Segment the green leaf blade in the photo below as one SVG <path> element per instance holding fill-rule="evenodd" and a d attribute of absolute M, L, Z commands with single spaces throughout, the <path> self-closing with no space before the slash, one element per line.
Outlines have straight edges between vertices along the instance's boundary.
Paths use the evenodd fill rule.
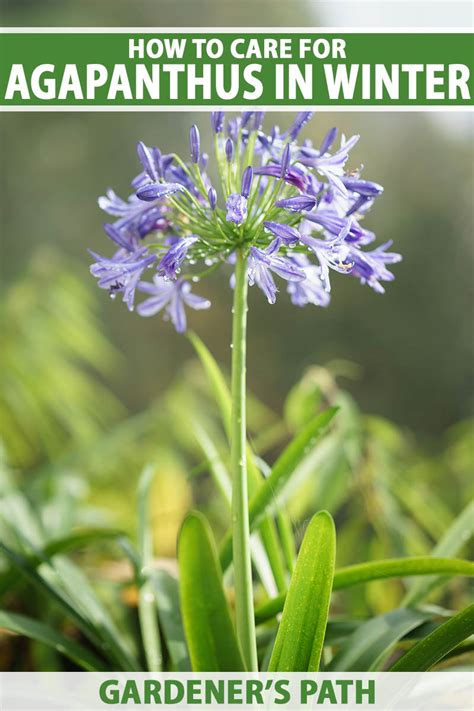
<path fill-rule="evenodd" d="M 0 613 L 0 627 L 16 634 L 22 635 L 49 646 L 70 659 L 76 664 L 87 671 L 106 671 L 107 667 L 97 656 L 77 642 L 66 637 L 60 633 L 46 625 L 38 621 L 23 615 L 2 610 Z"/>
<path fill-rule="evenodd" d="M 341 671 L 362 672 L 371 671 L 378 668 L 381 663 L 391 651 L 397 642 L 407 634 L 428 620 L 431 615 L 410 609 L 398 609 L 372 619 L 362 624 L 346 641 L 328 666 L 327 671 Z"/>
<path fill-rule="evenodd" d="M 236 637 L 222 583 L 222 575 L 210 528 L 204 516 L 196 512 L 191 512 L 184 520 L 178 540 L 178 558 L 180 570 L 180 594 L 183 622 L 193 671 L 244 671 L 244 665 Z"/>
<path fill-rule="evenodd" d="M 424 672 L 430 669 L 445 656 L 474 633 L 474 603 L 441 625 L 425 638 L 421 640 L 392 666 L 390 671 L 397 672 Z"/>
<path fill-rule="evenodd" d="M 294 672 L 318 671 L 326 630 L 334 571 L 336 538 L 334 523 L 329 513 L 322 511 L 315 515 L 307 528 L 291 581 L 269 667 L 270 672 Z"/>
<path fill-rule="evenodd" d="M 470 539 L 474 533 L 474 502 L 471 502 L 457 517 L 452 524 L 432 550 L 432 556 L 440 556 L 447 557 L 457 555 L 460 550 Z M 415 581 L 408 591 L 403 601 L 404 606 L 416 606 L 426 598 L 443 580 L 438 577 L 433 577 L 423 580 Z"/>
<path fill-rule="evenodd" d="M 386 559 L 348 566 L 335 571 L 333 586 L 334 591 L 377 580 L 401 577 L 429 576 L 435 574 L 441 575 L 447 580 L 452 576 L 474 576 L 474 564 L 467 560 L 446 558 L 438 558 L 427 556 L 393 559 Z M 266 602 L 256 609 L 256 623 L 260 624 L 270 619 L 282 611 L 287 594 L 283 593 Z"/>
<path fill-rule="evenodd" d="M 149 671 L 162 671 L 162 652 L 154 589 L 149 577 L 149 568 L 153 561 L 153 549 L 152 532 L 150 526 L 149 498 L 155 472 L 153 466 L 147 466 L 143 472 L 140 479 L 138 489 L 138 543 L 141 559 L 142 571 L 138 581 L 139 585 L 139 593 L 138 606 L 140 626 L 147 665 Z"/>
<path fill-rule="evenodd" d="M 443 558 L 435 558 L 427 556 L 415 557 L 375 561 L 349 566 L 336 571 L 334 578 L 334 591 L 366 582 L 396 577 L 421 576 L 436 574 L 447 576 L 459 575 L 474 576 L 474 564 L 466 560 Z"/>

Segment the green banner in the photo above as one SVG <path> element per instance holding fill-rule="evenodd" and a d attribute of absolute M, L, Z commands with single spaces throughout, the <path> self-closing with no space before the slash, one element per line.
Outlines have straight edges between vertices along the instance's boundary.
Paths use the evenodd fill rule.
<path fill-rule="evenodd" d="M 315 30 L 303 32 L 217 30 L 153 30 L 141 31 L 98 28 L 92 29 L 25 30 L 11 28 L 0 33 L 0 107 L 19 110 L 31 107 L 102 107 L 107 110 L 115 107 L 176 108 L 263 106 L 280 108 L 315 107 L 467 107 L 473 105 L 474 34 L 467 32 L 330 32 Z"/>

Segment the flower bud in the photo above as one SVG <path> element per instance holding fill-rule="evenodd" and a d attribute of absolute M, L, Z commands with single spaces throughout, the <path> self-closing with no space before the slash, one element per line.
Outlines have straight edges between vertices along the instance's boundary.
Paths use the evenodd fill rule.
<path fill-rule="evenodd" d="M 312 118 L 313 112 L 300 112 L 297 116 L 291 127 L 289 131 L 290 136 L 292 140 L 295 140 L 298 136 L 300 132 L 307 122 Z"/>
<path fill-rule="evenodd" d="M 241 190 L 241 194 L 247 199 L 249 197 L 251 189 L 253 177 L 253 170 L 251 166 L 248 166 L 244 171 L 242 178 Z"/>
<path fill-rule="evenodd" d="M 200 136 L 199 131 L 196 125 L 193 125 L 190 130 L 190 144 L 191 158 L 192 162 L 196 164 L 199 162 L 200 154 Z"/>
<path fill-rule="evenodd" d="M 208 198 L 210 206 L 212 210 L 215 210 L 217 203 L 217 194 L 216 190 L 212 187 L 210 187 L 208 191 Z"/>
<path fill-rule="evenodd" d="M 282 155 L 281 166 L 281 172 L 280 176 L 283 180 L 287 173 L 290 164 L 291 156 L 291 148 L 288 142 L 285 147 Z"/>
<path fill-rule="evenodd" d="M 230 164 L 233 160 L 234 154 L 234 144 L 231 138 L 226 139 L 225 148 L 225 152 L 227 160 Z"/>
<path fill-rule="evenodd" d="M 324 155 L 331 147 L 335 140 L 338 132 L 337 128 L 331 128 L 328 132 L 322 142 L 319 151 L 320 151 L 320 155 Z"/>
<path fill-rule="evenodd" d="M 218 134 L 222 132 L 224 123 L 224 112 L 220 111 L 216 112 L 211 112 L 211 127 L 214 133 Z"/>

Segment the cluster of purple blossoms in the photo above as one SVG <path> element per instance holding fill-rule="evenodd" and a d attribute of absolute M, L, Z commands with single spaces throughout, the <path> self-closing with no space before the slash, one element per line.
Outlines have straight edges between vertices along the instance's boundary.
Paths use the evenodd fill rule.
<path fill-rule="evenodd" d="M 212 112 L 211 118 L 218 182 L 213 186 L 207 172 L 208 155 L 202 151 L 199 129 L 194 124 L 190 131 L 190 159 L 184 162 L 177 154 L 164 154 L 157 148 L 138 143 L 137 151 L 142 170 L 132 181 L 133 194 L 125 201 L 110 190 L 99 201 L 99 206 L 116 220 L 104 225 L 105 232 L 117 249 L 111 258 L 92 253 L 95 261 L 90 270 L 101 288 L 107 289 L 112 297 L 121 294 L 129 309 L 133 310 L 137 291 L 148 296 L 136 308 L 141 316 L 150 316 L 162 311 L 180 333 L 186 330 L 185 306 L 195 309 L 207 309 L 211 302 L 191 292 L 192 286 L 221 266 L 228 267 L 234 263 L 236 249 L 242 249 L 248 260 L 248 281 L 262 290 L 270 303 L 274 303 L 278 290 L 275 277 L 284 280 L 291 301 L 297 306 L 330 304 L 331 271 L 354 276 L 380 293 L 384 292 L 383 283 L 395 278 L 387 266 L 402 260 L 399 254 L 388 251 L 391 242 L 372 249 L 375 235 L 362 226 L 362 220 L 383 189 L 379 184 L 361 178 L 361 170 L 347 171 L 346 164 L 359 136 L 337 140 L 337 129 L 331 129 L 317 148 L 308 140 L 298 143 L 299 133 L 312 116 L 308 111 L 298 114 L 289 129 L 283 132 L 274 126 L 268 134 L 262 129 L 264 113 L 248 111 L 226 121 L 223 112 Z"/>

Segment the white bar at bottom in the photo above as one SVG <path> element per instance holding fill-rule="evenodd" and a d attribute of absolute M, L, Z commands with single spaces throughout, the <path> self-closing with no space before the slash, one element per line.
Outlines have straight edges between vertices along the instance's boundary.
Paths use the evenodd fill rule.
<path fill-rule="evenodd" d="M 0 673 L 0 710 L 5 711 L 93 711 L 109 708 L 166 707 L 178 709 L 214 708 L 231 709 L 249 709 L 257 707 L 264 709 L 314 709 L 324 707 L 347 709 L 351 711 L 390 711 L 467 711 L 473 708 L 474 694 L 474 674 L 467 672 L 419 673 L 316 673 L 309 674 L 285 673 L 274 674 L 204 673 L 55 673 L 6 673 Z"/>

